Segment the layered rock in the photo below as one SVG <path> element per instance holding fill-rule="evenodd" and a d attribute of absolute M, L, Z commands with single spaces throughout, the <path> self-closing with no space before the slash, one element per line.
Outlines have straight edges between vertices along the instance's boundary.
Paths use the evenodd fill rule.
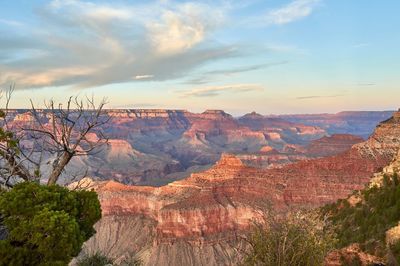
<path fill-rule="evenodd" d="M 187 177 L 195 170 L 209 167 L 217 161 L 220 155 L 225 152 L 239 154 L 248 164 L 259 167 L 278 167 L 291 162 L 316 156 L 304 151 L 304 146 L 315 140 L 327 135 L 326 129 L 313 125 L 305 125 L 295 121 L 286 121 L 284 117 L 268 117 L 253 113 L 237 118 L 233 117 L 222 110 L 208 110 L 202 113 L 192 113 L 185 110 L 141 109 L 110 109 L 105 111 L 105 115 L 111 117 L 110 123 L 100 129 L 111 141 L 110 145 L 89 157 L 77 159 L 67 172 L 73 172 L 77 169 L 87 169 L 88 174 L 99 179 L 113 179 L 128 184 L 149 185 L 158 186 Z M 9 110 L 8 115 L 11 127 L 20 127 L 32 122 L 32 117 L 28 110 Z M 41 121 L 45 126 L 51 123 L 51 117 L 46 110 L 36 110 L 40 112 L 46 112 Z M 368 117 L 369 113 L 362 116 L 368 126 L 375 126 Z M 274 154 L 262 151 L 262 147 L 270 147 L 278 152 Z M 350 117 L 356 122 L 359 113 L 349 113 L 344 117 Z M 94 142 L 100 134 L 94 131 L 88 138 Z M 68 176 L 63 175 L 61 179 L 65 184 L 69 182 Z M 324 156 L 333 154 L 333 148 L 331 153 L 324 153 L 320 151 L 318 156 Z M 20 140 L 27 147 L 32 144 L 27 140 Z M 329 128 L 329 133 L 335 133 L 336 128 Z M 326 123 L 336 123 L 333 119 Z M 342 141 L 347 144 L 347 139 Z"/>
<path fill-rule="evenodd" d="M 325 136 L 320 139 L 313 141 L 307 146 L 305 152 L 308 156 L 323 157 L 334 155 L 344 152 L 351 148 L 355 144 L 363 142 L 363 138 L 356 136 L 348 134 L 335 134 L 331 136 Z"/>
<path fill-rule="evenodd" d="M 174 182 L 160 188 L 127 186 L 113 181 L 95 183 L 95 187 L 99 194 L 103 212 L 103 218 L 97 226 L 97 235 L 86 244 L 85 252 L 93 251 L 97 248 L 105 253 L 112 252 L 114 256 L 122 256 L 127 252 L 136 252 L 140 254 L 146 265 L 219 265 L 229 265 L 239 260 L 234 251 L 240 243 L 237 236 L 246 231 L 254 220 L 261 219 L 262 210 L 268 205 L 278 212 L 293 208 L 318 206 L 345 197 L 354 190 L 364 187 L 374 172 L 388 164 L 399 151 L 400 143 L 400 122 L 396 116 L 380 124 L 371 138 L 365 142 L 354 145 L 349 151 L 330 157 L 303 161 L 288 165 L 278 169 L 259 169 L 247 166 L 233 155 L 223 154 L 218 163 L 208 170 L 193 174 L 187 179 Z M 128 233 L 137 236 L 142 242 L 134 240 L 129 241 L 122 228 L 131 228 L 137 230 L 141 225 L 148 234 L 147 237 L 137 231 Z M 117 232 L 111 229 L 113 219 L 120 221 Z M 109 243 L 97 243 L 109 239 Z M 122 244 L 117 240 L 120 235 Z"/>
<path fill-rule="evenodd" d="M 331 252 L 325 259 L 325 266 L 331 266 L 354 265 L 367 266 L 372 265 L 384 265 L 384 261 L 380 258 L 364 252 L 362 250 L 358 244 L 354 244 L 345 248 Z"/>
<path fill-rule="evenodd" d="M 358 135 L 364 138 L 368 138 L 375 127 L 375 125 L 382 121 L 391 117 L 394 111 L 370 112 L 372 111 L 354 111 L 352 112 L 340 112 L 336 114 L 300 114 L 288 115 L 272 116 L 277 117 L 290 121 L 307 125 L 320 127 L 326 130 L 330 134 L 334 134 L 338 133 L 347 134 Z"/>
<path fill-rule="evenodd" d="M 342 153 L 350 149 L 353 145 L 363 141 L 362 137 L 346 134 L 335 134 L 331 136 L 326 136 L 316 140 L 311 141 L 308 145 L 285 144 L 279 151 L 270 146 L 264 146 L 256 153 L 247 154 L 245 153 L 238 154 L 238 157 L 248 165 L 263 168 L 279 168 L 291 163 L 314 158 L 332 156 Z"/>
<path fill-rule="evenodd" d="M 326 131 L 318 127 L 314 126 L 309 126 L 302 124 L 288 121 L 280 118 L 263 116 L 254 112 L 241 116 L 238 120 L 239 123 L 253 130 L 258 131 L 264 132 L 268 139 L 278 141 L 280 140 L 291 143 L 302 143 L 307 140 L 317 139 L 325 135 L 326 135 Z M 297 138 L 297 142 L 293 142 L 293 138 Z"/>

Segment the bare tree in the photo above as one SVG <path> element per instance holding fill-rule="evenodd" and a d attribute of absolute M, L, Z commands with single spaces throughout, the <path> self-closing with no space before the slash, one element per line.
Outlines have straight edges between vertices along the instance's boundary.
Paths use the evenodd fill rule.
<path fill-rule="evenodd" d="M 0 115 L 3 120 L 0 137 L 0 176 L 3 180 L 3 186 L 12 186 L 9 179 L 14 178 L 30 181 L 46 179 L 48 185 L 56 184 L 60 176 L 73 157 L 94 154 L 101 145 L 105 144 L 108 140 L 103 133 L 103 127 L 108 123 L 110 118 L 103 110 L 107 100 L 103 99 L 99 104 L 95 104 L 94 97 L 81 99 L 77 97 L 70 97 L 65 105 L 56 103 L 52 100 L 45 102 L 45 108 L 37 109 L 31 100 L 31 108 L 24 113 L 25 120 L 19 123 L 13 120 L 17 114 L 11 114 L 9 104 L 14 88 L 12 85 L 5 93 L 5 108 Z M 45 166 L 50 169 L 45 177 L 42 170 Z"/>

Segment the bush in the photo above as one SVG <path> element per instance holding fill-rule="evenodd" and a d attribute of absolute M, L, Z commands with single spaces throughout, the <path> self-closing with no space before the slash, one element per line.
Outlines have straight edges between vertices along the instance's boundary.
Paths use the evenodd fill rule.
<path fill-rule="evenodd" d="M 77 263 L 77 266 L 103 266 L 114 263 L 113 262 L 113 260 L 105 256 L 100 253 L 96 253 L 92 255 L 86 255 L 79 259 Z"/>
<path fill-rule="evenodd" d="M 115 263 L 114 260 L 98 252 L 94 253 L 96 254 L 90 255 L 85 255 L 77 261 L 77 266 L 103 266 L 108 265 L 129 266 L 138 266 L 142 265 L 142 262 L 134 256 L 130 256 L 124 259 L 119 263 Z"/>
<path fill-rule="evenodd" d="M 25 182 L 16 185 L 12 190 L 0 194 L 0 213 L 3 217 L 3 222 L 9 234 L 5 240 L 0 240 L 0 265 L 65 265 L 80 252 L 82 244 L 95 233 L 93 226 L 101 217 L 100 203 L 95 192 L 91 191 L 72 191 L 56 185 L 44 186 L 31 182 Z"/>
<path fill-rule="evenodd" d="M 126 258 L 123 260 L 122 261 L 119 265 L 120 266 L 140 266 L 142 265 L 142 261 L 135 256 L 131 256 L 127 258 Z"/>
<path fill-rule="evenodd" d="M 360 243 L 363 250 L 378 256 L 383 257 L 386 253 L 385 232 L 389 229 L 397 225 L 400 218 L 400 186 L 397 173 L 391 175 L 384 175 L 382 187 L 373 187 L 365 189 L 359 192 L 360 202 L 354 206 L 351 206 L 346 199 L 347 204 L 343 204 L 343 200 L 337 202 L 321 208 L 322 215 L 328 215 L 330 220 L 335 226 L 339 241 L 339 248 L 345 247 L 353 243 Z"/>
<path fill-rule="evenodd" d="M 274 265 L 278 266 L 297 265 L 311 266 L 318 265 L 322 265 L 326 255 L 333 247 L 335 243 L 334 235 L 329 232 L 325 232 L 323 224 L 315 215 L 309 216 L 300 213 L 296 213 L 283 218 L 276 218 L 270 217 L 263 224 L 256 225 L 248 240 L 251 250 L 245 259 L 244 265 Z"/>
<path fill-rule="evenodd" d="M 390 245 L 389 248 L 389 260 L 391 259 L 393 261 L 400 262 L 400 241 L 399 241 L 395 243 Z M 397 265 L 393 263 L 391 263 L 394 265 Z M 390 261 L 388 262 L 390 263 Z M 390 265 L 392 264 L 388 264 Z"/>

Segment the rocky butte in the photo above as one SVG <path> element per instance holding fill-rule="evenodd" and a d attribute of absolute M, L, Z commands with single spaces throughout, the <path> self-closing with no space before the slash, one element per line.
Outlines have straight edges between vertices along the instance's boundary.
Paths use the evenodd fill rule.
<path fill-rule="evenodd" d="M 367 141 L 353 145 L 350 149 L 337 155 L 323 158 L 305 160 L 272 169 L 263 169 L 246 166 L 235 155 L 223 154 L 214 166 L 205 171 L 191 174 L 188 178 L 160 187 L 141 187 L 124 185 L 113 181 L 94 182 L 90 184 L 98 191 L 103 211 L 103 218 L 97 225 L 97 234 L 85 244 L 84 252 L 89 253 L 99 251 L 112 257 L 122 258 L 130 253 L 135 252 L 142 258 L 146 265 L 231 265 L 238 261 L 236 249 L 241 247 L 243 243 L 238 236 L 249 228 L 251 222 L 260 218 L 261 210 L 268 205 L 278 211 L 284 211 L 289 208 L 314 207 L 346 197 L 354 190 L 363 188 L 370 180 L 374 173 L 378 172 L 388 165 L 399 151 L 400 145 L 400 115 L 398 111 L 389 119 L 379 124 Z"/>
<path fill-rule="evenodd" d="M 188 177 L 191 173 L 206 169 L 216 163 L 222 153 L 238 154 L 246 164 L 266 168 L 270 168 L 312 157 L 316 157 L 336 154 L 341 152 L 359 140 L 355 138 L 351 139 L 339 138 L 329 135 L 326 130 L 316 126 L 287 121 L 281 118 L 264 116 L 254 112 L 237 118 L 221 110 L 207 110 L 202 113 L 193 113 L 183 110 L 145 109 L 110 109 L 105 111 L 104 115 L 112 118 L 110 123 L 101 129 L 110 140 L 108 145 L 97 151 L 93 156 L 87 157 L 74 158 L 68 170 L 75 173 L 75 169 L 87 169 L 89 175 L 98 180 L 107 180 L 111 179 L 127 184 L 159 186 Z M 10 125 L 20 127 L 33 122 L 32 116 L 29 110 L 9 110 Z M 313 150 L 308 150 L 306 146 L 323 137 L 328 139 L 321 139 L 321 145 L 315 145 Z M 89 137 L 94 140 L 100 136 L 99 132 L 93 132 Z M 50 117 L 43 116 L 43 125 L 51 122 Z M 69 183 L 68 175 L 64 175 L 61 179 L 62 183 Z M 29 148 L 29 139 L 23 141 Z M 47 110 L 37 110 L 42 113 Z M 329 153 L 325 148 L 329 148 Z"/>
<path fill-rule="evenodd" d="M 359 135 L 367 139 L 376 124 L 392 116 L 393 111 L 345 111 L 334 114 L 304 114 L 284 115 L 274 116 L 290 121 L 307 125 L 317 126 L 326 130 L 329 134 L 343 133 Z"/>

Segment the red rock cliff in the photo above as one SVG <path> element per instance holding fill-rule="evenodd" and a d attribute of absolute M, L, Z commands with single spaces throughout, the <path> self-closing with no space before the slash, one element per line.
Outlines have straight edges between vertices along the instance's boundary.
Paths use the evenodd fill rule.
<path fill-rule="evenodd" d="M 184 262 L 190 265 L 205 263 L 210 256 L 211 265 L 229 265 L 234 257 L 227 254 L 222 255 L 222 262 L 215 258 L 219 254 L 209 251 L 226 242 L 234 236 L 250 226 L 252 221 L 260 218 L 260 209 L 268 203 L 279 211 L 295 207 L 314 207 L 345 197 L 354 190 L 363 188 L 373 174 L 389 163 L 399 150 L 400 144 L 400 115 L 396 113 L 394 117 L 381 123 L 373 134 L 367 141 L 355 145 L 348 151 L 336 156 L 299 162 L 276 169 L 262 170 L 246 166 L 235 156 L 224 154 L 215 166 L 206 171 L 193 174 L 187 179 L 174 182 L 161 188 L 127 186 L 112 181 L 95 184 L 99 194 L 103 212 L 104 225 L 100 222 L 97 239 L 103 238 L 111 233 L 106 229 L 110 226 L 108 217 L 127 217 L 151 220 L 150 227 L 152 232 L 147 241 L 146 254 L 152 254 L 145 260 L 148 265 L 166 264 L 179 265 Z M 144 247 L 130 248 L 137 252 L 143 251 Z M 96 246 L 95 238 L 86 245 Z M 121 250 L 130 249 L 127 243 Z M 125 232 L 117 232 L 122 236 Z"/>

